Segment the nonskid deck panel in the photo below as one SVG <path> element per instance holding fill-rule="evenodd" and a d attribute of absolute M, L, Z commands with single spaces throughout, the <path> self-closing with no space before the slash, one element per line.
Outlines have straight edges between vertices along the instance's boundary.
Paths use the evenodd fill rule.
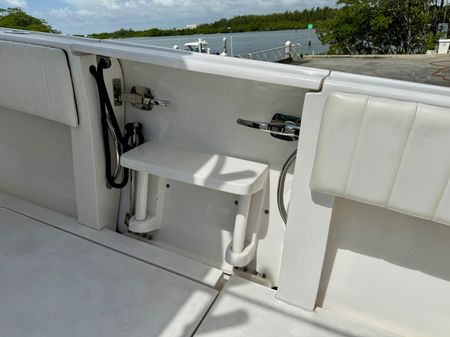
<path fill-rule="evenodd" d="M 4 208 L 0 208 L 0 227 L 2 231 L 0 238 L 0 320 L 2 336 L 45 336 L 49 337 L 78 336 L 106 336 L 111 337 L 128 336 L 191 336 L 217 295 L 216 290 L 198 283 L 116 252 Z"/>
<path fill-rule="evenodd" d="M 284 337 L 402 337 L 396 334 L 346 318 L 319 308 L 314 311 L 306 311 L 279 301 L 276 297 L 276 291 L 234 276 L 232 276 L 221 293 L 195 335 L 199 337 Z"/>

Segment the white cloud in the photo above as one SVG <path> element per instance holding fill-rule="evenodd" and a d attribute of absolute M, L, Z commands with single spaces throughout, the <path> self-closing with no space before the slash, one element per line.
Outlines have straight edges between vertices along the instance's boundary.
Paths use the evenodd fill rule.
<path fill-rule="evenodd" d="M 86 33 L 116 30 L 122 28 L 144 29 L 154 27 L 164 28 L 181 27 L 189 23 L 197 23 L 210 22 L 225 17 L 248 14 L 260 14 L 308 8 L 327 5 L 331 6 L 335 4 L 335 0 L 64 0 L 65 5 L 58 8 L 51 9 L 44 18 L 53 26 L 66 33 Z M 7 0 L 11 1 L 23 1 L 21 0 Z"/>
<path fill-rule="evenodd" d="M 0 7 L 21 7 L 23 8 L 27 6 L 27 1 L 25 0 L 0 0 Z"/>
<path fill-rule="evenodd" d="M 49 14 L 53 19 L 60 20 L 70 18 L 70 20 L 83 20 L 83 18 L 92 17 L 90 18 L 97 16 L 96 12 L 82 9 L 77 10 L 73 10 L 67 7 L 62 8 L 50 9 Z"/>
<path fill-rule="evenodd" d="M 66 6 L 65 8 L 61 8 L 51 9 L 49 13 L 49 15 L 57 20 L 66 18 L 70 15 L 70 11 Z"/>

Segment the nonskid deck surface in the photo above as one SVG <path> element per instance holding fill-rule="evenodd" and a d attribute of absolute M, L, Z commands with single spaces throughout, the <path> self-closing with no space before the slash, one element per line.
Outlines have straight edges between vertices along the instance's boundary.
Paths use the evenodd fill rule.
<path fill-rule="evenodd" d="M 354 321 L 323 310 L 317 310 L 313 312 L 308 312 L 278 301 L 275 296 L 276 292 L 269 288 L 232 276 L 221 293 L 195 335 L 199 337 L 401 337 L 401 336 Z"/>
<path fill-rule="evenodd" d="M 137 260 L 4 208 L 0 208 L 0 312 L 1 335 L 15 337 L 43 336 L 48 337 L 81 336 L 111 337 L 170 336 L 191 336 L 217 295 L 216 290 L 159 268 Z"/>
<path fill-rule="evenodd" d="M 275 291 L 248 281 L 232 276 L 217 299 L 217 290 L 203 284 L 170 272 L 94 242 L 38 221 L 0 206 L 0 319 L 0 335 L 14 337 L 44 336 L 49 337 L 84 337 L 89 336 L 104 337 L 175 337 L 179 336 L 226 337 L 280 337 L 400 337 L 390 333 L 365 326 L 323 311 L 309 313 L 280 302 L 275 297 Z"/>

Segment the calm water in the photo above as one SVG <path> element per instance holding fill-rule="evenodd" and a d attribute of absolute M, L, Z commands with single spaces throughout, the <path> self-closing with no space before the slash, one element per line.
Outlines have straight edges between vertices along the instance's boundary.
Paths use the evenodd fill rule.
<path fill-rule="evenodd" d="M 283 31 L 259 32 L 252 32 L 225 34 L 208 34 L 184 36 L 158 37 L 132 38 L 122 40 L 124 41 L 148 45 L 152 45 L 171 48 L 177 44 L 181 49 L 186 42 L 195 42 L 200 38 L 208 42 L 208 46 L 212 52 L 221 52 L 223 47 L 222 40 L 225 36 L 230 44 L 230 36 L 232 36 L 233 48 L 233 53 L 235 56 L 240 54 L 258 51 L 282 46 L 288 40 L 294 43 L 301 43 L 303 46 L 303 54 L 319 54 L 327 51 L 328 47 L 321 44 L 314 30 L 311 31 L 311 48 L 308 45 L 310 31 L 306 30 L 285 30 Z"/>

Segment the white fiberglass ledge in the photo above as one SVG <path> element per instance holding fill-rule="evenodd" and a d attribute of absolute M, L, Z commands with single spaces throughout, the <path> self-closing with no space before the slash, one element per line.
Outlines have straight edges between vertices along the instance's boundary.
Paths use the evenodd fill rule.
<path fill-rule="evenodd" d="M 115 41 L 99 41 L 93 44 L 90 40 L 82 41 L 72 44 L 71 51 L 77 53 L 85 53 L 101 55 L 150 64 L 210 74 L 284 85 L 312 90 L 320 90 L 324 78 L 329 74 L 329 70 L 318 69 L 267 62 L 248 60 L 231 57 L 227 57 L 175 50 L 165 48 L 139 45 L 131 43 Z"/>
<path fill-rule="evenodd" d="M 129 227 L 131 231 L 142 233 L 159 229 L 161 225 L 158 215 L 147 215 L 148 174 L 208 188 L 219 191 L 238 195 L 238 205 L 232 242 L 227 250 L 227 259 L 230 264 L 237 266 L 245 266 L 252 260 L 255 254 L 257 240 L 256 236 L 257 230 L 253 233 L 251 243 L 246 247 L 244 247 L 249 209 L 252 195 L 263 191 L 268 177 L 268 165 L 251 161 L 218 154 L 203 152 L 188 148 L 155 142 L 147 142 L 121 156 L 121 165 L 138 172 L 137 177 L 135 214 L 130 218 Z M 262 199 L 261 197 L 257 207 L 262 208 Z"/>
<path fill-rule="evenodd" d="M 4 40 L 41 45 L 63 49 L 68 53 L 102 55 L 127 60 L 179 69 L 217 75 L 296 87 L 312 90 L 321 90 L 323 80 L 330 74 L 328 70 L 318 69 L 267 62 L 248 60 L 231 57 L 225 57 L 214 55 L 209 55 L 160 47 L 143 45 L 122 41 L 100 40 L 96 39 L 73 37 L 47 33 L 20 31 L 22 34 L 9 34 L 10 29 L 0 29 L 0 40 Z"/>

